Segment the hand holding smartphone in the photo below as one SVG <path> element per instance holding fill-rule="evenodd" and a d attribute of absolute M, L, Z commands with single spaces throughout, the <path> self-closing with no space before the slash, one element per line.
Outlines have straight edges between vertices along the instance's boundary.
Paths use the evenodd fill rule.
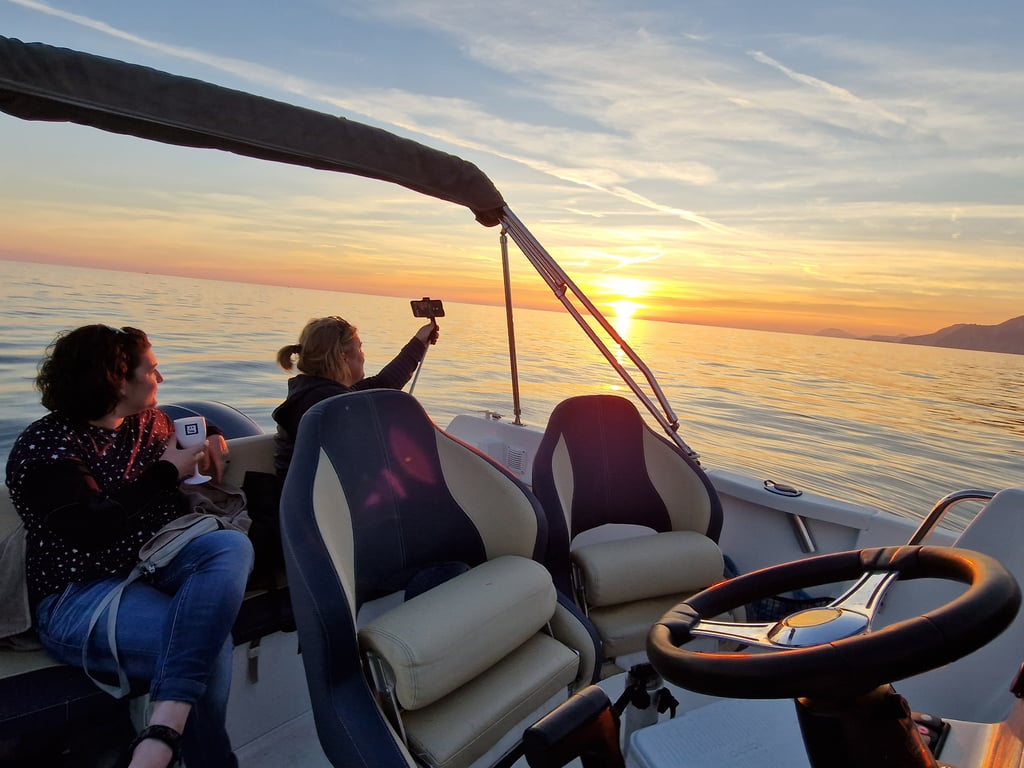
<path fill-rule="evenodd" d="M 435 327 L 430 337 L 430 344 L 436 344 L 438 334 L 436 320 L 437 317 L 443 317 L 445 314 L 442 301 L 438 299 L 431 299 L 428 297 L 423 297 L 422 299 L 410 301 L 414 317 L 428 318 Z"/>
<path fill-rule="evenodd" d="M 444 317 L 445 313 L 442 300 L 423 297 L 422 299 L 410 301 L 414 317 L 426 318 L 433 320 L 438 317 Z"/>

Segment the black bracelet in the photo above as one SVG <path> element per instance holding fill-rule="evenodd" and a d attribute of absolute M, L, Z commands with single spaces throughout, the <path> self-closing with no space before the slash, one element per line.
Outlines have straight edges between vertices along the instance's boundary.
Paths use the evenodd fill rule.
<path fill-rule="evenodd" d="M 129 757 L 141 742 L 148 739 L 154 739 L 163 742 L 172 750 L 172 756 L 168 768 L 177 764 L 180 754 L 181 740 L 182 736 L 179 732 L 168 726 L 159 724 L 152 724 L 140 731 L 129 746 Z"/>

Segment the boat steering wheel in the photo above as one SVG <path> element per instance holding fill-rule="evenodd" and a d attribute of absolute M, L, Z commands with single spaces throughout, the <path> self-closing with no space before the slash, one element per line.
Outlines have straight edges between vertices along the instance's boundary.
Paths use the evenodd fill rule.
<path fill-rule="evenodd" d="M 941 666 L 978 649 L 997 636 L 1013 621 L 1021 602 L 1021 591 L 1015 579 L 997 560 L 981 553 L 950 547 L 904 546 L 849 551 L 813 557 L 763 569 L 718 583 L 677 605 L 652 626 L 646 644 L 650 661 L 665 679 L 687 689 L 713 695 L 736 698 L 855 697 L 886 684 Z M 931 611 L 872 632 L 871 626 L 886 591 L 897 579 L 938 578 L 968 584 L 967 591 Z M 707 618 L 762 598 L 792 590 L 855 579 L 856 584 L 827 606 L 799 611 L 775 623 L 720 622 Z M 691 652 L 678 647 L 697 636 L 717 638 L 769 649 L 763 653 Z"/>

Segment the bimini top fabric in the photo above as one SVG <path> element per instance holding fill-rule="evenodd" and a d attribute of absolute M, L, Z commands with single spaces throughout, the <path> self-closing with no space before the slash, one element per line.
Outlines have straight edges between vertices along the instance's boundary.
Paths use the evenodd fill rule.
<path fill-rule="evenodd" d="M 223 150 L 250 157 L 385 180 L 469 208 L 483 225 L 496 226 L 505 203 L 490 179 L 472 163 L 380 129 L 339 117 L 125 62 L 38 43 L 28 43 L 0 36 L 0 110 L 22 119 L 71 122 L 113 132 L 176 145 Z"/>

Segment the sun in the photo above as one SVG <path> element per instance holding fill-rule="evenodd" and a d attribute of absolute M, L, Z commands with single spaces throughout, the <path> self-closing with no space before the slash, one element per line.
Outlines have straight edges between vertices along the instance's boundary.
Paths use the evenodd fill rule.
<path fill-rule="evenodd" d="M 622 299 L 610 303 L 609 306 L 613 311 L 616 317 L 621 320 L 629 320 L 643 306 L 627 299 Z"/>
<path fill-rule="evenodd" d="M 644 297 L 650 294 L 650 285 L 648 281 L 615 275 L 605 275 L 597 280 L 597 288 L 605 294 L 618 296 L 624 299 L 635 299 Z"/>
<path fill-rule="evenodd" d="M 650 295 L 650 285 L 648 281 L 620 276 L 604 275 L 597 281 L 596 288 L 599 293 L 606 296 L 610 299 L 605 305 L 618 320 L 628 321 L 645 306 L 637 301 Z"/>
<path fill-rule="evenodd" d="M 605 274 L 596 279 L 593 284 L 593 295 L 606 300 L 597 302 L 603 311 L 607 311 L 612 324 L 619 336 L 626 338 L 631 330 L 634 316 L 646 306 L 637 300 L 645 298 L 651 294 L 651 285 L 648 281 L 616 275 Z"/>

